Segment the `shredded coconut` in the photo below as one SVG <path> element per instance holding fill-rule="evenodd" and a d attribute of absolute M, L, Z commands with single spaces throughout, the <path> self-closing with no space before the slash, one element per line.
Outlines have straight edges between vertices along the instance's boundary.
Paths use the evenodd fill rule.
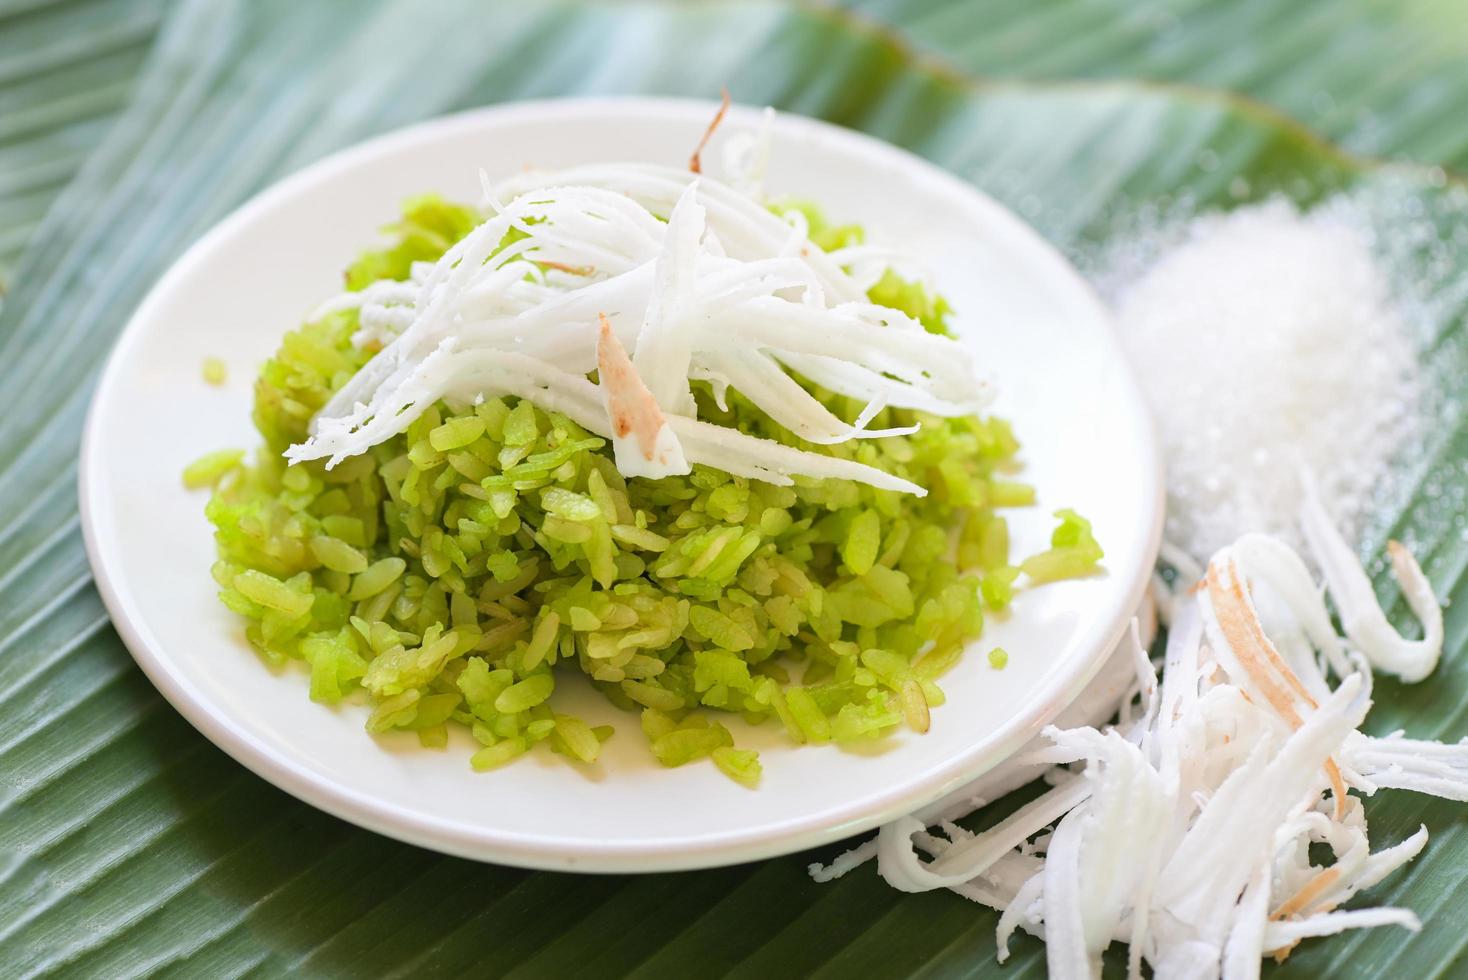
<path fill-rule="evenodd" d="M 1154 413 L 1168 466 L 1168 542 L 1196 558 L 1205 558 L 1247 531 L 1277 534 L 1296 547 L 1302 542 L 1292 518 L 1301 496 L 1299 465 L 1316 474 L 1325 506 L 1352 539 L 1377 496 L 1394 455 L 1418 437 L 1422 397 L 1414 338 L 1382 264 L 1374 256 L 1371 232 L 1349 200 L 1339 199 L 1303 214 L 1285 201 L 1275 201 L 1133 237 L 1111 251 L 1100 285 L 1114 306 L 1122 338 Z"/>
<path fill-rule="evenodd" d="M 866 286 L 767 206 L 717 179 L 671 168 L 636 164 L 602 164 L 549 173 L 527 172 L 485 189 L 488 217 L 435 263 L 415 266 L 410 281 L 382 281 L 328 301 L 319 312 L 356 308 L 363 326 L 353 341 L 378 353 L 314 416 L 309 439 L 285 452 L 289 461 L 328 458 L 328 468 L 400 433 L 434 402 L 464 403 L 487 394 L 513 394 L 567 415 L 590 431 L 613 439 L 622 475 L 656 478 L 686 473 L 698 462 L 736 475 L 787 486 L 795 476 L 845 479 L 921 496 L 926 489 L 867 464 L 802 450 L 698 419 L 689 379 L 708 379 L 719 395 L 731 385 L 793 434 L 821 445 L 909 434 L 913 427 L 866 428 L 882 407 L 912 408 L 947 417 L 973 414 L 988 401 L 968 350 L 953 338 L 928 333 L 916 319 L 866 299 Z M 854 425 L 839 419 L 807 392 L 792 374 L 869 403 Z M 586 376 L 601 367 L 598 383 Z"/>
<path fill-rule="evenodd" d="M 1443 619 L 1414 558 L 1400 547 L 1392 555 L 1394 573 L 1423 625 L 1424 639 L 1409 643 L 1388 626 L 1358 562 L 1304 479 L 1301 518 L 1347 633 L 1339 636 L 1300 556 L 1276 538 L 1249 534 L 1212 556 L 1202 582 L 1177 592 L 1166 611 L 1171 623 L 1160 680 L 1137 631 L 1113 656 L 1104 676 L 1130 676 L 1129 691 L 1094 708 L 1072 708 L 1016 756 L 946 800 L 881 828 L 876 839 L 810 871 L 817 880 L 831 880 L 874 858 L 880 874 L 896 889 L 913 892 L 944 888 L 1002 912 L 995 935 L 1001 962 L 1016 928 L 1044 939 L 1050 977 L 1100 978 L 1102 954 L 1113 941 L 1129 945 L 1128 977 L 1141 978 L 1145 962 L 1154 977 L 1257 978 L 1262 957 L 1285 958 L 1300 940 L 1358 928 L 1421 926 L 1409 908 L 1338 908 L 1415 857 L 1428 842 L 1424 827 L 1392 846 L 1373 848 L 1361 798 L 1391 787 L 1468 802 L 1468 745 L 1371 736 L 1359 731 L 1371 704 L 1372 669 L 1418 681 L 1434 668 L 1441 651 Z M 1051 786 L 1046 792 L 980 833 L 954 824 L 963 814 L 1039 775 Z M 1098 722 L 1120 705 L 1113 726 Z"/>

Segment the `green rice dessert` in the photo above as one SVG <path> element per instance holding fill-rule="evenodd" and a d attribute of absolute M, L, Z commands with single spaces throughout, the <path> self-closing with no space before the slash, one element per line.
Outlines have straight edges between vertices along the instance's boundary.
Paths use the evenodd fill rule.
<path fill-rule="evenodd" d="M 527 174 L 491 189 L 482 211 L 427 197 L 409 202 L 386 247 L 363 254 L 346 272 L 347 291 L 286 337 L 255 383 L 254 421 L 265 443 L 248 463 L 241 452 L 211 453 L 185 473 L 190 485 L 214 487 L 206 514 L 216 528 L 218 593 L 267 662 L 308 666 L 311 698 L 329 705 L 352 696 L 371 704 L 368 731 L 413 730 L 424 746 L 446 746 L 449 726 L 467 727 L 479 744 L 474 769 L 497 768 L 540 743 L 573 761 L 593 764 L 611 731 L 557 710 L 557 683 L 577 671 L 639 722 L 654 757 L 668 767 L 708 758 L 735 781 L 754 786 L 762 772 L 756 753 L 739 748 L 722 718 L 781 727 L 792 743 L 859 743 L 905 726 L 922 733 L 944 698 L 939 681 L 1019 587 L 1093 572 L 1102 554 L 1083 518 L 1062 510 L 1050 550 L 1020 560 L 1011 554 L 1004 509 L 1034 504 L 1034 490 L 1017 478 L 1019 444 L 1005 420 L 981 414 L 985 391 L 946 325 L 947 305 L 920 281 L 897 274 L 855 227 L 832 227 L 810 206 L 770 206 L 706 176 L 639 165 L 604 165 L 555 175 Z"/>

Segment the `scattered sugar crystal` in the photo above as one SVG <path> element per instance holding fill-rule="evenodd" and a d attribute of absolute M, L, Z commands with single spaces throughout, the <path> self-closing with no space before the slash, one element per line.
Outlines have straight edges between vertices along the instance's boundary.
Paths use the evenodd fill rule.
<path fill-rule="evenodd" d="M 1248 531 L 1274 532 L 1297 546 L 1296 515 L 1301 464 L 1314 473 L 1331 514 L 1353 535 L 1387 481 L 1393 457 L 1418 435 L 1422 386 L 1412 332 L 1374 251 L 1370 232 L 1347 202 L 1339 201 L 1303 214 L 1284 201 L 1274 201 L 1224 214 L 1206 215 L 1123 244 L 1112 251 L 1101 285 L 1116 312 L 1119 329 L 1156 419 L 1168 470 L 1167 541 L 1202 559 Z"/>

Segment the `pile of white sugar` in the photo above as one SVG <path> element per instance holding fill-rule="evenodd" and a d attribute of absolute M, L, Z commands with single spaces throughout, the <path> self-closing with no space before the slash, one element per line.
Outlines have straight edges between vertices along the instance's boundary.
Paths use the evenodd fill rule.
<path fill-rule="evenodd" d="M 1154 414 L 1166 460 L 1168 492 L 1167 542 L 1202 560 L 1250 530 L 1274 533 L 1297 545 L 1296 512 L 1300 498 L 1300 464 L 1313 473 L 1332 516 L 1352 536 L 1387 481 L 1392 458 L 1417 436 L 1421 387 L 1414 341 L 1364 228 L 1343 203 L 1302 214 L 1286 202 L 1271 202 L 1220 215 L 1208 215 L 1113 250 L 1102 287 L 1113 304 L 1122 338 Z"/>

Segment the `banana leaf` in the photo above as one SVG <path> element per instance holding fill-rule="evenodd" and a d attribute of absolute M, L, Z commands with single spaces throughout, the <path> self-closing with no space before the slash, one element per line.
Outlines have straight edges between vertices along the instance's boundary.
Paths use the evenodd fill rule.
<path fill-rule="evenodd" d="M 0 294 L 5 290 L 6 273 L 57 194 L 66 186 L 127 102 L 135 79 L 141 70 L 163 14 L 163 0 L 104 0 L 78 4 L 0 4 Z"/>
<path fill-rule="evenodd" d="M 872 27 L 889 26 L 904 41 L 961 69 L 994 78 L 1051 79 L 1142 78 L 1221 88 L 1266 100 L 1357 154 L 1401 157 L 1468 169 L 1468 133 L 1445 123 L 1468 94 L 1468 81 L 1457 69 L 1468 55 L 1468 24 L 1455 0 L 1340 0 L 1326 5 L 1267 0 L 1219 4 L 1204 0 L 1173 0 L 1140 8 L 1126 0 L 1052 0 L 1041 12 L 1025 2 L 928 0 L 841 0 Z M 51 201 L 107 130 L 125 101 L 170 0 L 15 0 L 0 6 L 0 203 L 0 280 Z"/>
<path fill-rule="evenodd" d="M 1468 94 L 1468 77 L 1461 68 L 1468 57 L 1468 16 L 1456 0 L 1339 0 L 1327 3 L 1302 3 L 1285 0 L 1169 0 L 1143 4 L 1122 0 L 1051 0 L 1043 5 L 1007 0 L 978 4 L 928 0 L 844 0 L 859 16 L 890 25 L 909 42 L 964 69 L 992 77 L 1036 80 L 1130 78 L 1231 90 L 1268 102 L 1357 154 L 1402 157 L 1461 169 L 1468 165 L 1468 131 L 1446 122 Z"/>
<path fill-rule="evenodd" d="M 904 976 L 1028 977 L 1043 974 L 1043 947 L 1021 938 L 1008 966 L 994 964 L 994 915 L 950 894 L 898 895 L 866 868 L 828 886 L 811 883 L 803 869 L 829 851 L 702 873 L 598 878 L 529 872 L 455 860 L 366 833 L 302 805 L 237 766 L 184 723 L 143 679 L 110 627 L 91 583 L 78 533 L 74 485 L 77 439 L 90 385 L 111 341 L 148 287 L 190 242 L 247 196 L 312 159 L 371 135 L 430 115 L 512 99 L 593 92 L 714 95 L 727 83 L 738 100 L 826 118 L 914 149 L 1010 204 L 1083 263 L 1145 209 L 1229 207 L 1281 193 L 1306 205 L 1338 190 L 1358 194 L 1385 227 L 1413 215 L 1453 243 L 1468 235 L 1468 190 L 1438 170 L 1363 162 L 1260 104 L 1191 88 L 1127 83 L 981 82 L 920 56 L 860 15 L 759 1 L 693 4 L 517 4 L 191 0 L 169 10 L 115 120 L 49 207 L 18 261 L 0 325 L 0 757 L 0 974 L 99 976 L 375 975 Z M 1465 933 L 1456 900 L 1468 867 L 1463 808 L 1401 793 L 1368 805 L 1379 840 L 1392 843 L 1426 822 L 1434 838 L 1422 859 L 1373 890 L 1371 900 L 1415 908 L 1427 927 L 1421 935 L 1385 931 L 1305 944 L 1274 976 L 1451 976 L 1464 968 Z M 1463 298 L 1455 292 L 1431 307 L 1430 365 L 1448 393 L 1434 437 L 1408 461 L 1416 489 L 1362 547 L 1375 552 L 1387 532 L 1413 543 L 1442 595 L 1461 598 L 1468 548 L 1459 519 L 1468 436 L 1456 401 L 1465 395 Z M 1452 739 L 1468 731 L 1468 602 L 1448 608 L 1448 653 L 1436 677 L 1414 688 L 1380 682 L 1374 726 Z M 67 5 L 16 17 L 80 15 Z"/>

